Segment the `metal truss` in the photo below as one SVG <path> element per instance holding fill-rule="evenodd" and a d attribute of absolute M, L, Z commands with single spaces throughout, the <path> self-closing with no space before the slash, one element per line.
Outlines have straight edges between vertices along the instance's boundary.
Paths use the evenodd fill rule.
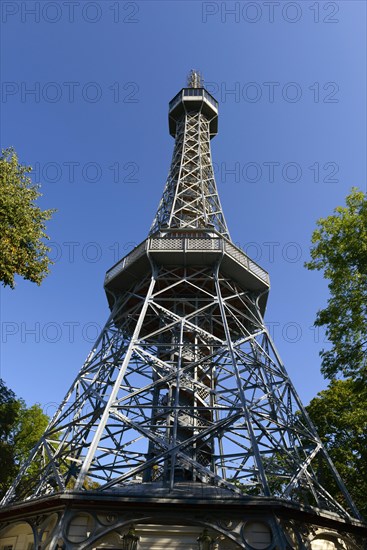
<path fill-rule="evenodd" d="M 177 122 L 176 133 L 176 138 L 171 167 L 163 195 L 150 231 L 151 235 L 164 228 L 186 228 L 199 229 L 212 227 L 225 237 L 229 238 L 229 234 L 222 210 L 216 187 L 211 159 L 210 144 L 209 120 L 200 112 L 191 111 Z"/>
<path fill-rule="evenodd" d="M 153 274 L 119 297 L 110 317 L 95 346 L 45 433 L 13 486 L 5 497 L 5 503 L 60 491 L 94 488 L 100 491 L 138 483 L 162 483 L 172 488 L 180 481 L 191 481 L 217 485 L 242 494 L 278 497 L 332 511 L 343 516 L 358 514 L 319 439 L 285 371 L 261 317 L 254 293 L 243 290 L 222 275 L 218 267 L 154 267 Z M 321 477 L 327 468 L 345 495 L 345 503 L 339 503 L 323 488 Z M 27 467 L 38 464 L 38 475 L 27 474 Z"/>
<path fill-rule="evenodd" d="M 92 490 L 101 493 L 131 491 L 138 485 L 148 493 L 158 486 L 172 492 L 181 483 L 202 484 L 220 487 L 231 494 L 276 498 L 333 512 L 344 518 L 360 516 L 322 444 L 285 370 L 262 318 L 269 288 L 267 274 L 231 243 L 216 189 L 210 155 L 210 136 L 216 132 L 217 103 L 203 88 L 181 90 L 170 104 L 170 127 L 176 141 L 170 173 L 149 238 L 107 273 L 105 285 L 111 310 L 110 316 L 95 345 L 47 429 L 3 500 L 4 504 L 59 492 Z M 343 499 L 336 501 L 322 485 L 326 477 L 333 479 Z"/>

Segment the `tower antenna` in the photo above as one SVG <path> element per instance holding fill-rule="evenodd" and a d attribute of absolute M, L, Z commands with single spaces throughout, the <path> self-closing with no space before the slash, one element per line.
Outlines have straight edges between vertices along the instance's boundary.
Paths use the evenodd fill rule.
<path fill-rule="evenodd" d="M 188 75 L 187 80 L 187 87 L 192 88 L 203 88 L 203 79 L 202 75 L 199 71 L 195 69 L 191 69 Z"/>

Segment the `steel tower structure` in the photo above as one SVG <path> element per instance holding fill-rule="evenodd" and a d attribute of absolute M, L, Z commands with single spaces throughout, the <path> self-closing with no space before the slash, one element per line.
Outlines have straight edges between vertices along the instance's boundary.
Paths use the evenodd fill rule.
<path fill-rule="evenodd" d="M 164 498 L 175 502 L 184 495 L 198 496 L 208 504 L 222 502 L 262 510 L 262 517 L 269 516 L 269 539 L 265 546 L 251 546 L 251 537 L 246 539 L 244 527 L 230 529 L 231 520 L 226 520 L 226 535 L 231 542 L 222 548 L 308 548 L 306 526 L 330 523 L 333 532 L 344 531 L 343 548 L 359 548 L 354 529 L 361 533 L 363 529 L 359 514 L 312 424 L 281 361 L 263 320 L 269 288 L 269 275 L 231 241 L 217 191 L 211 159 L 210 140 L 217 134 L 218 103 L 204 88 L 199 74 L 192 71 L 187 85 L 169 103 L 169 130 L 175 141 L 172 162 L 164 192 L 147 239 L 109 270 L 105 279 L 105 288 L 111 313 L 97 341 L 44 434 L 3 499 L 4 510 L 12 510 L 62 496 L 79 500 L 87 510 L 90 502 L 113 498 L 126 496 L 132 503 L 138 497 L 140 503 Z M 53 548 L 60 539 L 66 548 L 76 548 L 65 527 L 70 516 L 63 511 L 54 522 L 52 540 L 42 547 L 42 536 L 38 535 L 41 548 Z M 340 495 L 337 501 L 322 485 L 326 477 L 333 479 Z M 206 533 L 198 541 L 202 548 L 215 548 L 214 539 Z M 93 542 L 87 541 L 77 548 L 93 548 Z"/>

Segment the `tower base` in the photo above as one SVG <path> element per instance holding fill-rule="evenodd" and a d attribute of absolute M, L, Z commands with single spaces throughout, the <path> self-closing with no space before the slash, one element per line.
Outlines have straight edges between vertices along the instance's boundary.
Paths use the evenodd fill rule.
<path fill-rule="evenodd" d="M 171 493 L 162 483 L 142 483 L 101 494 L 97 492 L 72 492 L 34 499 L 1 509 L 0 518 L 0 548 L 6 550 L 73 550 L 112 549 L 167 550 L 186 549 L 229 550 L 241 548 L 249 550 L 285 550 L 289 549 L 326 550 L 361 550 L 367 548 L 367 526 L 355 520 L 346 521 L 332 513 L 299 506 L 279 499 L 259 497 L 237 496 L 224 489 L 196 483 L 179 483 Z"/>

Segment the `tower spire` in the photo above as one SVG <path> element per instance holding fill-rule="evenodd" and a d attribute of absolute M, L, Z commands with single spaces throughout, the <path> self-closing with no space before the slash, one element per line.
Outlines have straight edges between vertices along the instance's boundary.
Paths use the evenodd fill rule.
<path fill-rule="evenodd" d="M 203 88 L 203 80 L 202 76 L 200 72 L 194 69 L 192 69 L 189 73 L 187 79 L 187 87 L 192 88 Z"/>
<path fill-rule="evenodd" d="M 211 157 L 210 140 L 217 134 L 218 122 L 218 102 L 202 87 L 202 79 L 199 72 L 192 70 L 188 77 L 188 87 L 181 90 L 169 103 L 169 127 L 170 133 L 175 139 L 175 143 L 171 166 L 161 201 L 150 231 L 150 235 L 169 229 L 215 230 L 224 237 L 229 238 L 229 234 L 217 191 Z"/>

